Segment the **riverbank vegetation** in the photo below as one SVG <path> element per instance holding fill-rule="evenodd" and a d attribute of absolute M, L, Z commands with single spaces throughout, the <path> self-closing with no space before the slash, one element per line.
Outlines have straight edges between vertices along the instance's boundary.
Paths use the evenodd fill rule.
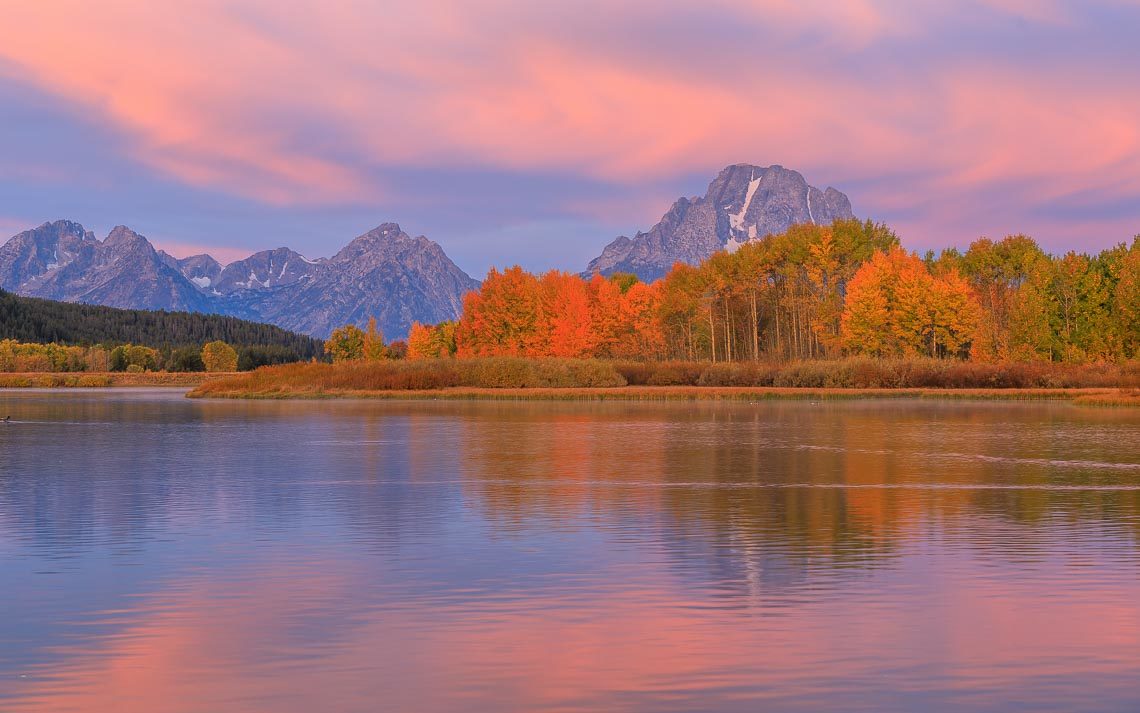
<path fill-rule="evenodd" d="M 1140 382 L 1140 239 L 1094 256 L 1071 253 L 1054 258 L 1025 236 L 975 241 L 966 252 L 947 250 L 922 257 L 904 251 L 888 227 L 870 222 L 840 221 L 830 226 L 805 225 L 716 254 L 696 267 L 678 263 L 664 278 L 648 285 L 629 274 L 584 278 L 554 270 L 537 276 L 518 267 L 491 271 L 479 289 L 468 294 L 457 322 L 412 326 L 406 345 L 390 350 L 373 327 L 338 329 L 324 347 L 335 363 L 273 368 L 203 386 L 198 395 L 281 395 L 462 389 L 516 389 L 654 387 L 777 389 L 1121 389 L 1121 400 Z"/>
<path fill-rule="evenodd" d="M 979 390 L 988 392 L 1045 391 L 1096 389 L 1098 394 L 1115 395 L 1121 383 L 1136 383 L 1140 373 L 1134 365 L 988 364 L 932 359 L 889 360 L 861 357 L 838 360 L 778 363 L 646 362 L 585 359 L 484 357 L 463 359 L 389 360 L 294 364 L 270 367 L 206 382 L 194 391 L 194 396 L 247 397 L 311 397 L 361 394 L 430 392 L 483 390 L 622 389 L 641 396 L 655 389 L 673 389 L 685 394 L 702 390 L 746 389 L 875 392 L 886 390 Z"/>
<path fill-rule="evenodd" d="M 240 347 L 240 351 L 222 341 L 209 342 L 202 347 L 186 346 L 160 349 L 134 344 L 121 344 L 111 347 L 102 345 L 80 346 L 55 343 L 27 343 L 9 339 L 0 339 L 0 373 L 29 373 L 176 372 L 230 372 L 249 369 L 268 364 L 294 362 L 296 357 L 290 353 L 275 353 L 264 354 L 256 347 Z"/>
<path fill-rule="evenodd" d="M 501 356 L 733 362 L 776 362 L 835 359 L 858 355 L 888 358 L 929 357 L 976 362 L 1045 362 L 1082 364 L 1140 359 L 1140 240 L 1091 256 L 1074 253 L 1051 257 L 1027 236 L 975 241 L 965 253 L 952 249 L 920 257 L 904 251 L 886 225 L 841 220 L 830 226 L 805 225 L 716 254 L 696 267 L 678 263 L 664 278 L 648 285 L 627 274 L 587 279 L 556 271 L 534 276 L 518 267 L 491 271 L 479 290 L 467 294 L 458 323 L 413 326 L 408 341 L 409 358 Z"/>

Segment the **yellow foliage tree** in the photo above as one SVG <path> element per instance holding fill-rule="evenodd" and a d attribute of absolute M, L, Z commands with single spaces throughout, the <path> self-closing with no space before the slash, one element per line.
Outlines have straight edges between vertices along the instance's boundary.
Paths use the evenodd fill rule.
<path fill-rule="evenodd" d="M 851 351 L 880 356 L 932 356 L 965 357 L 978 329 L 979 309 L 968 284 L 954 269 L 948 269 L 938 276 L 932 276 L 923 261 L 899 248 L 877 254 L 856 273 L 849 284 L 841 325 L 841 335 L 845 346 Z"/>
<path fill-rule="evenodd" d="M 364 333 L 362 348 L 362 357 L 366 360 L 375 361 L 389 358 L 389 354 L 384 342 L 383 334 L 378 330 L 375 318 L 371 317 L 368 322 L 367 329 Z"/>
<path fill-rule="evenodd" d="M 365 334 L 360 328 L 350 324 L 335 329 L 325 343 L 325 352 L 331 357 L 334 362 L 339 362 L 359 360 L 364 357 Z"/>
<path fill-rule="evenodd" d="M 452 357 L 456 352 L 456 323 L 448 321 L 435 325 L 426 325 L 413 321 L 407 341 L 407 359 L 413 360 Z"/>
<path fill-rule="evenodd" d="M 204 344 L 201 355 L 203 364 L 208 372 L 232 372 L 237 370 L 238 355 L 235 349 L 224 341 L 218 340 Z"/>

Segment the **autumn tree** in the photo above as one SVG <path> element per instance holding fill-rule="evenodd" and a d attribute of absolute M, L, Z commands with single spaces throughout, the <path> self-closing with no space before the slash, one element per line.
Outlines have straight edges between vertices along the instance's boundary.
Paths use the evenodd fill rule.
<path fill-rule="evenodd" d="M 536 317 L 536 335 L 530 351 L 533 355 L 569 358 L 584 358 L 592 355 L 596 337 L 592 330 L 591 307 L 591 292 L 586 282 L 576 275 L 557 271 L 550 271 L 542 276 L 539 282 L 540 308 Z"/>
<path fill-rule="evenodd" d="M 237 371 L 238 354 L 235 349 L 221 339 L 204 344 L 201 355 L 201 360 L 208 372 L 230 372 Z"/>
<path fill-rule="evenodd" d="M 982 321 L 979 327 L 978 342 L 974 350 L 976 358 L 1003 359 L 1011 358 L 1014 353 L 1037 349 L 1041 331 L 1040 324 L 1033 324 L 1034 317 L 1033 310 L 1041 307 L 1041 275 L 1049 270 L 1047 256 L 1032 239 L 1024 235 L 1014 235 L 997 242 L 984 238 L 973 242 L 961 259 L 960 269 L 971 285 L 982 308 Z M 1030 286 L 1020 298 L 1016 295 L 1031 277 L 1037 277 L 1036 284 Z M 1021 342 L 1010 341 L 1015 335 Z"/>
<path fill-rule="evenodd" d="M 375 361 L 389 358 L 389 352 L 385 345 L 383 335 L 378 329 L 375 317 L 371 317 L 367 324 L 367 328 L 364 333 L 361 351 L 361 357 L 366 360 Z"/>
<path fill-rule="evenodd" d="M 359 327 L 350 324 L 335 329 L 325 343 L 325 352 L 332 358 L 333 362 L 340 362 L 360 360 L 364 357 L 365 334 Z"/>
<path fill-rule="evenodd" d="M 413 322 L 408 336 L 406 357 L 413 360 L 420 359 L 442 358 L 455 356 L 457 350 L 455 336 L 457 323 L 448 321 L 435 325 L 424 325 L 418 322 Z"/>
<path fill-rule="evenodd" d="M 517 265 L 501 272 L 491 269 L 479 290 L 470 292 L 464 297 L 463 312 L 456 331 L 457 350 L 458 356 L 522 356 L 533 352 L 540 337 L 539 332 L 542 304 L 538 281 L 535 277 Z"/>
<path fill-rule="evenodd" d="M 899 248 L 877 254 L 856 273 L 848 286 L 845 308 L 841 320 L 841 333 L 844 344 L 850 351 L 880 356 L 938 356 L 965 357 L 978 325 L 979 310 L 966 281 L 952 269 L 938 277 L 931 275 L 923 261 Z"/>
<path fill-rule="evenodd" d="M 1112 280 L 1111 293 L 1111 319 L 1117 333 L 1120 353 L 1123 357 L 1134 359 L 1140 358 L 1140 235 L 1129 248 L 1121 246 L 1105 256 Z"/>
<path fill-rule="evenodd" d="M 665 348 L 671 356 L 692 360 L 709 352 L 707 326 L 698 313 L 699 298 L 702 287 L 698 268 L 679 262 L 658 282 L 659 302 L 658 312 Z"/>

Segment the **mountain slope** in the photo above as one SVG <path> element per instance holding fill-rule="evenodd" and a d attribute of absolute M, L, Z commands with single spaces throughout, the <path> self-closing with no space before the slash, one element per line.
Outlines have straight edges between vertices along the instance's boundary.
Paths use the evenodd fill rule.
<path fill-rule="evenodd" d="M 295 280 L 248 302 L 249 312 L 267 321 L 310 334 L 325 335 L 338 326 L 348 323 L 360 324 L 375 316 L 381 330 L 390 338 L 403 338 L 413 321 L 433 323 L 457 318 L 461 310 L 462 296 L 479 285 L 450 260 L 439 245 L 422 236 L 413 238 L 394 223 L 387 223 L 359 236 L 329 260 L 311 266 L 308 278 Z"/>
<path fill-rule="evenodd" d="M 850 202 L 844 194 L 832 188 L 822 190 L 808 185 L 801 174 L 777 165 L 766 167 L 738 164 L 726 168 L 713 180 L 704 196 L 678 199 L 660 221 L 647 232 L 640 232 L 632 238 L 620 236 L 604 248 L 602 254 L 590 262 L 583 275 L 631 272 L 648 281 L 663 276 L 676 261 L 697 264 L 719 250 L 732 250 L 745 242 L 773 233 L 783 232 L 793 225 L 807 223 L 828 224 L 836 220 L 854 217 Z"/>

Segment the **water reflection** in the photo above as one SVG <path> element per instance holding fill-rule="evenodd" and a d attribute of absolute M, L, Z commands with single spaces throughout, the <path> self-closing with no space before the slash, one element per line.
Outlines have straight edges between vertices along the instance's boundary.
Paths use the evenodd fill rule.
<path fill-rule="evenodd" d="M 1140 519 L 1140 414 L 1048 404 L 857 403 L 841 404 L 194 403 L 161 392 L 0 395 L 16 422 L 0 433 L 0 569 L 6 615 L 0 621 L 0 706 L 7 710 L 377 710 L 550 710 L 888 710 L 939 709 L 1116 710 L 1140 707 L 1140 559 L 1137 548 Z"/>

